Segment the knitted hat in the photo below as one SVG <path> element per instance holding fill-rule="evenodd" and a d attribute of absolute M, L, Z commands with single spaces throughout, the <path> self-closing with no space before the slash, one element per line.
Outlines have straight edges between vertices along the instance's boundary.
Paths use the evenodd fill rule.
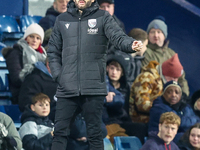
<path fill-rule="evenodd" d="M 97 0 L 97 1 L 100 6 L 103 2 L 104 3 L 114 4 L 114 0 Z"/>
<path fill-rule="evenodd" d="M 165 92 L 169 87 L 174 86 L 179 88 L 182 93 L 182 91 L 181 86 L 175 81 L 171 81 L 167 82 L 165 85 L 164 83 L 163 89 L 163 93 L 165 93 Z"/>
<path fill-rule="evenodd" d="M 167 26 L 164 21 L 163 21 L 159 19 L 154 19 L 154 20 L 150 22 L 147 29 L 147 33 L 149 33 L 152 28 L 156 29 L 160 29 L 163 33 L 166 39 L 168 34 L 167 30 Z"/>
<path fill-rule="evenodd" d="M 31 34 L 38 34 L 41 38 L 41 43 L 43 43 L 44 35 L 44 31 L 42 27 L 36 23 L 34 23 L 29 26 L 28 27 L 25 32 L 23 38 L 24 39 L 26 39 L 27 36 Z"/>
<path fill-rule="evenodd" d="M 169 59 L 164 62 L 163 61 L 162 68 L 162 73 L 164 76 L 175 77 L 173 78 L 178 78 L 182 75 L 183 71 L 183 67 L 180 62 L 178 56 L 177 52 L 176 54 Z"/>

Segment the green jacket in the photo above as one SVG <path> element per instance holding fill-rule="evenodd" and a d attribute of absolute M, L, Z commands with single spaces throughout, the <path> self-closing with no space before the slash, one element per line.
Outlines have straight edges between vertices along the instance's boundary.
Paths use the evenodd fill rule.
<path fill-rule="evenodd" d="M 21 138 L 20 139 L 19 134 L 11 118 L 7 115 L 1 112 L 0 113 L 0 119 L 1 117 L 0 122 L 0 124 L 4 125 L 6 130 L 7 130 L 7 136 L 5 137 L 13 137 L 17 144 L 17 150 L 21 150 L 22 149 L 22 145 Z"/>
<path fill-rule="evenodd" d="M 161 66 L 163 62 L 171 58 L 175 53 L 175 51 L 174 51 L 168 47 L 168 43 L 170 42 L 166 42 L 163 47 L 159 47 L 158 45 L 149 43 L 147 46 L 147 49 L 144 55 L 145 58 L 142 61 L 142 66 L 147 66 L 150 61 L 155 60 L 156 60 Z M 185 73 L 184 71 L 182 75 L 178 80 L 178 82 L 181 86 L 184 93 L 188 96 L 189 96 L 189 87 L 186 79 L 185 78 Z"/>

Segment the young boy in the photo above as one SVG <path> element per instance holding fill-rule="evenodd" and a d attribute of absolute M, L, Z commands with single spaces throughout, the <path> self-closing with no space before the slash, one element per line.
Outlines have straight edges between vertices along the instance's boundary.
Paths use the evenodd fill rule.
<path fill-rule="evenodd" d="M 181 120 L 179 116 L 172 112 L 166 112 L 161 115 L 159 122 L 159 131 L 158 133 L 154 132 L 150 132 L 149 137 L 149 139 L 148 139 L 140 150 L 169 150 L 179 150 L 178 146 L 173 142 L 173 140 L 177 133 L 179 127 L 181 123 Z"/>
<path fill-rule="evenodd" d="M 35 95 L 32 99 L 32 104 L 27 106 L 25 110 L 22 115 L 21 119 L 22 125 L 19 130 L 19 133 L 22 140 L 23 146 L 24 149 L 29 150 L 50 150 L 51 145 L 53 137 L 53 124 L 51 120 L 49 120 L 48 116 L 50 112 L 50 98 L 46 95 L 42 93 L 40 93 Z"/>

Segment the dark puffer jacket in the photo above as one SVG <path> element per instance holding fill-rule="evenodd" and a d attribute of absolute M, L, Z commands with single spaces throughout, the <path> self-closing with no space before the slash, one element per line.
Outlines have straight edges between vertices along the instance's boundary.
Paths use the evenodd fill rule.
<path fill-rule="evenodd" d="M 56 96 L 61 97 L 70 97 L 82 95 L 107 95 L 106 84 L 105 80 L 106 72 L 106 56 L 108 43 L 108 39 L 117 47 L 127 52 L 134 52 L 131 47 L 134 40 L 130 37 L 127 36 L 117 24 L 109 13 L 103 10 L 99 10 L 99 6 L 96 1 L 92 3 L 91 7 L 84 9 L 81 16 L 73 1 L 71 0 L 68 4 L 67 12 L 62 14 L 58 16 L 52 33 L 49 42 L 48 54 L 49 62 L 53 78 L 59 83 Z"/>
<path fill-rule="evenodd" d="M 55 10 L 53 6 L 47 9 L 45 17 L 44 17 L 40 20 L 39 24 L 44 30 L 45 31 L 48 29 L 53 27 L 56 20 L 56 18 L 60 13 Z"/>

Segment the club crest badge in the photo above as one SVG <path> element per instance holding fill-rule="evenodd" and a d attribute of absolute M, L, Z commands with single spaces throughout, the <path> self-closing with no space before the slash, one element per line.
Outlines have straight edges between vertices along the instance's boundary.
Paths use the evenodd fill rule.
<path fill-rule="evenodd" d="M 68 23 L 64 25 L 66 26 L 65 27 L 68 29 L 70 24 Z"/>
<path fill-rule="evenodd" d="M 97 20 L 95 19 L 89 19 L 88 21 L 88 25 L 90 28 L 94 28 L 97 24 Z"/>

